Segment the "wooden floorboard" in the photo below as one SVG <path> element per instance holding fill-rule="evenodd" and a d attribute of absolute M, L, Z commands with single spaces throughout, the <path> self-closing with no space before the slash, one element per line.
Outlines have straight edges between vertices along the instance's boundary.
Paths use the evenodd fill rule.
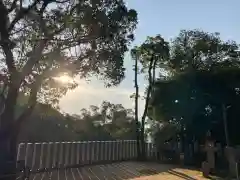
<path fill-rule="evenodd" d="M 34 174 L 31 175 L 30 180 L 166 180 L 170 179 L 173 180 L 203 180 L 207 178 L 203 178 L 201 172 L 194 170 L 181 168 L 176 166 L 163 164 L 153 163 L 127 162 L 119 162 L 121 163 L 116 163 L 100 165 L 88 166 L 76 168 L 68 169 L 54 170 L 50 172 L 46 172 Z"/>

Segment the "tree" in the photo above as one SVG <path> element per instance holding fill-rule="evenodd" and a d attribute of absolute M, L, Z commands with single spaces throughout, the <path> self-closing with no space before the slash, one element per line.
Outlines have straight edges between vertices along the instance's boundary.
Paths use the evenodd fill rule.
<path fill-rule="evenodd" d="M 155 91 L 152 96 L 150 117 L 157 120 L 161 120 L 174 123 L 177 122 L 185 129 L 185 133 L 188 133 L 188 137 L 197 136 L 200 138 L 204 136 L 207 130 L 212 129 L 217 137 L 218 137 L 225 143 L 218 131 L 219 127 L 223 130 L 226 129 L 226 122 L 223 124 L 223 120 L 230 116 L 230 115 L 225 114 L 225 118 L 223 116 L 223 110 L 222 106 L 233 106 L 238 98 L 237 91 L 239 84 L 237 80 L 239 76 L 239 58 L 237 50 L 239 46 L 233 41 L 228 41 L 226 42 L 221 40 L 218 33 L 209 33 L 198 30 L 192 30 L 188 31 L 181 31 L 178 37 L 175 38 L 170 47 L 171 54 L 170 59 L 166 63 L 172 70 L 172 75 L 164 79 L 160 79 L 155 85 Z M 224 136 L 228 136 L 226 132 Z"/>
<path fill-rule="evenodd" d="M 137 155 L 139 160 L 141 156 L 140 138 L 140 125 L 138 117 L 138 102 L 139 94 L 138 77 L 139 70 L 138 65 L 138 61 L 139 55 L 137 49 L 137 47 L 135 47 L 135 48 L 131 50 L 131 55 L 134 60 L 134 69 L 133 67 L 134 73 L 134 80 L 135 94 L 129 98 L 132 98 L 134 96 L 135 107 L 134 116 L 135 114 L 135 118 L 136 130 L 135 128 L 136 133 L 137 149 Z"/>
<path fill-rule="evenodd" d="M 137 64 L 136 64 L 138 60 L 141 64 L 143 68 L 142 67 L 142 72 L 143 72 L 147 69 L 148 86 L 147 88 L 145 102 L 145 106 L 143 114 L 141 119 L 141 123 L 140 136 L 142 148 L 142 156 L 144 159 L 145 155 L 145 139 L 144 141 L 145 133 L 145 120 L 147 116 L 147 112 L 148 110 L 150 97 L 152 90 L 152 86 L 154 85 L 155 81 L 155 77 L 157 65 L 161 64 L 165 59 L 169 57 L 169 52 L 168 43 L 159 35 L 155 36 L 157 37 L 148 37 L 146 41 L 140 46 L 132 50 L 135 53 L 132 53 L 135 60 L 135 80 L 136 94 L 136 98 L 138 98 L 138 87 L 136 83 L 136 78 L 137 68 L 136 70 Z"/>
<path fill-rule="evenodd" d="M 157 88 L 153 97 L 152 106 L 154 110 L 153 117 L 169 122 L 178 122 L 186 128 L 186 133 L 190 133 L 187 137 L 194 136 L 200 138 L 204 136 L 208 130 L 212 130 L 215 137 L 216 138 L 223 143 L 229 144 L 226 139 L 225 139 L 228 135 L 225 131 L 225 138 L 223 138 L 218 136 L 221 134 L 216 134 L 219 128 L 224 132 L 229 124 L 232 120 L 228 118 L 237 112 L 231 111 L 238 104 L 239 96 L 236 89 L 238 89 L 240 85 L 237 79 L 240 77 L 240 69 L 232 70 L 234 69 L 226 70 L 221 69 L 216 72 L 209 71 L 205 72 L 201 71 L 196 73 L 193 80 L 190 73 L 184 74 L 173 80 L 165 82 L 163 81 L 156 83 Z M 224 118 L 222 112 L 222 104 L 225 104 L 229 109 L 227 110 L 228 114 Z M 177 87 L 179 91 L 175 91 Z"/>
<path fill-rule="evenodd" d="M 49 1 L 45 0 L 41 1 L 36 0 L 29 2 L 24 2 L 21 0 L 10 0 L 8 1 L 0 1 L 0 17 L 1 75 L 1 84 L 6 85 L 5 108 L 1 116 L 0 140 L 1 144 L 0 150 L 1 174 L 5 172 L 6 163 L 10 161 L 14 163 L 16 155 L 16 142 L 22 122 L 26 120 L 31 113 L 37 101 L 49 104 L 56 105 L 59 98 L 70 88 L 76 87 L 76 83 L 72 83 L 62 84 L 54 78 L 66 74 L 72 77 L 79 76 L 82 78 L 91 75 L 97 74 L 105 80 L 107 86 L 119 84 L 124 77 L 123 56 L 127 50 L 127 46 L 133 39 L 132 33 L 136 26 L 137 20 L 137 14 L 135 10 L 128 9 L 122 0 L 106 1 L 101 0 L 83 1 Z M 28 94 L 28 101 L 22 114 L 17 117 L 14 112 L 19 93 L 23 93 Z"/>
<path fill-rule="evenodd" d="M 104 101 L 100 107 L 94 106 L 90 106 L 90 110 L 84 109 L 81 110 L 81 114 L 76 120 L 74 124 L 74 131 L 81 134 L 85 140 L 103 140 L 134 139 L 135 135 L 134 129 L 137 129 L 134 121 L 133 114 L 132 110 L 124 108 L 121 104 L 114 104 L 107 101 Z"/>
<path fill-rule="evenodd" d="M 19 143 L 26 142 L 26 143 L 43 142 L 47 142 L 72 141 L 79 140 L 78 134 L 75 133 L 72 128 L 73 125 L 71 116 L 62 114 L 62 113 L 51 107 L 47 106 L 43 104 L 37 104 L 29 118 L 32 120 L 26 121 L 22 124 L 22 129 L 19 135 L 18 140 Z"/>
<path fill-rule="evenodd" d="M 120 140 L 118 139 L 126 140 L 130 140 L 134 139 L 135 135 L 135 123 L 132 110 L 124 108 L 121 104 L 115 104 L 105 101 L 104 101 L 101 106 L 96 106 L 92 105 L 87 109 L 82 109 L 80 114 L 76 115 L 62 114 L 57 110 L 48 105 L 38 103 L 35 107 L 33 112 L 30 117 L 32 120 L 24 122 L 22 130 L 19 135 L 19 142 L 44 142 L 49 141 L 53 142 L 60 141 L 82 141 L 115 140 Z M 21 107 L 18 107 L 20 110 L 21 112 Z"/>

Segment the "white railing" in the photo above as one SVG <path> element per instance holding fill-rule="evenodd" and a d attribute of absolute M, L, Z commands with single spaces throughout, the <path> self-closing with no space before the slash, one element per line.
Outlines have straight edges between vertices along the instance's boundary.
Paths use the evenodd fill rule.
<path fill-rule="evenodd" d="M 96 163 L 117 161 L 128 160 L 134 160 L 137 156 L 137 148 L 135 140 L 124 140 L 120 141 L 93 141 L 71 142 L 54 142 L 32 143 L 19 143 L 18 149 L 17 160 L 24 160 L 25 167 L 29 167 L 32 171 L 47 169 L 66 167 L 77 165 L 81 165 L 92 164 Z M 146 153 L 148 158 L 156 157 L 156 153 L 154 153 L 154 148 L 152 143 L 146 143 Z"/>

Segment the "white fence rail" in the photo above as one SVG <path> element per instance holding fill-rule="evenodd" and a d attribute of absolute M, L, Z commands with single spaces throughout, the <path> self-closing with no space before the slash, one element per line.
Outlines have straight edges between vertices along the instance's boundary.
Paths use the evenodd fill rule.
<path fill-rule="evenodd" d="M 17 160 L 24 160 L 25 167 L 29 167 L 32 171 L 48 169 L 65 167 L 77 165 L 82 165 L 98 163 L 105 162 L 118 161 L 135 159 L 137 156 L 137 144 L 135 140 L 124 140 L 120 141 L 93 141 L 71 142 L 54 142 L 32 143 L 19 143 L 18 149 Z M 153 144 L 147 142 L 146 147 L 146 153 L 148 158 L 156 157 L 156 153 L 154 151 Z"/>

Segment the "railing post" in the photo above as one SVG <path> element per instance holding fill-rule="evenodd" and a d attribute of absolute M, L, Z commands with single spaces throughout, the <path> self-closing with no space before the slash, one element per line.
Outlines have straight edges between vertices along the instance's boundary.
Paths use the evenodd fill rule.
<path fill-rule="evenodd" d="M 115 146 L 116 151 L 115 156 L 115 160 L 118 161 L 119 157 L 118 159 L 119 155 L 119 147 L 118 143 L 119 141 L 117 139 Z"/>
<path fill-rule="evenodd" d="M 118 141 L 117 145 L 118 143 L 118 149 L 117 147 L 118 152 L 117 156 L 118 154 L 118 159 L 116 160 L 120 161 L 121 159 L 121 151 L 122 153 L 121 147 L 122 149 L 121 145 L 121 141 L 119 139 Z"/>
<path fill-rule="evenodd" d="M 127 158 L 129 161 L 130 157 L 130 140 L 127 140 Z"/>
<path fill-rule="evenodd" d="M 128 158 L 128 140 L 125 140 L 125 152 L 124 150 L 125 154 L 125 160 L 129 159 Z"/>
<path fill-rule="evenodd" d="M 134 143 L 134 157 L 136 160 L 137 156 L 137 140 L 135 140 Z"/>
<path fill-rule="evenodd" d="M 120 159 L 121 161 L 124 160 L 124 140 L 121 140 L 121 158 Z"/>
<path fill-rule="evenodd" d="M 124 150 L 125 154 L 125 160 L 127 160 L 128 156 L 128 140 L 125 140 L 125 152 Z"/>
<path fill-rule="evenodd" d="M 144 142 L 145 153 L 145 157 L 147 160 L 148 156 L 148 152 L 147 147 L 148 149 L 148 143 L 144 141 L 143 144 Z"/>
<path fill-rule="evenodd" d="M 100 144 L 100 161 L 103 161 L 104 157 L 104 149 L 103 145 L 104 147 L 103 141 L 100 141 L 99 146 Z"/>
<path fill-rule="evenodd" d="M 133 140 L 132 143 L 132 159 L 135 159 L 135 140 Z"/>
<path fill-rule="evenodd" d="M 154 156 L 155 154 L 155 160 L 158 160 L 158 149 L 156 145 L 155 144 L 155 149 L 154 154 L 155 152 Z"/>
<path fill-rule="evenodd" d="M 128 140 L 125 140 L 125 160 L 129 159 L 128 158 L 128 151 L 129 153 L 128 148 Z"/>
<path fill-rule="evenodd" d="M 92 146 L 93 142 L 92 141 L 88 141 L 88 164 L 92 164 L 92 150 L 93 152 Z"/>
<path fill-rule="evenodd" d="M 82 165 L 85 163 L 84 161 L 85 159 L 84 155 L 85 157 L 85 148 L 84 150 L 85 146 L 85 142 L 84 141 L 80 143 L 80 160 Z"/>
<path fill-rule="evenodd" d="M 124 140 L 121 140 L 121 160 L 120 158 L 121 161 L 124 160 Z"/>
<path fill-rule="evenodd" d="M 74 159 L 75 161 L 76 159 L 76 145 L 75 147 L 76 143 L 77 142 L 72 142 L 71 145 L 71 149 L 70 147 L 71 151 L 70 156 L 71 159 L 70 164 L 71 166 L 75 165 Z"/>
<path fill-rule="evenodd" d="M 90 153 L 89 150 L 90 152 L 89 142 L 88 140 L 86 143 L 86 161 L 88 165 L 89 163 L 90 157 Z"/>
<path fill-rule="evenodd" d="M 83 142 L 82 143 L 82 163 L 85 164 L 86 164 L 86 159 L 87 161 L 86 154 L 87 156 L 86 152 L 87 154 L 86 150 L 87 152 L 86 148 L 87 150 L 86 144 L 87 146 L 87 142 L 85 141 Z"/>
<path fill-rule="evenodd" d="M 109 163 L 111 160 L 111 156 L 112 152 L 111 153 L 112 147 L 111 149 L 112 143 L 112 141 L 108 141 L 107 144 L 108 142 L 108 159 Z"/>
<path fill-rule="evenodd" d="M 24 143 L 20 143 L 18 146 L 17 161 L 24 160 L 25 160 L 25 156 L 26 152 L 25 154 L 26 148 L 26 144 Z"/>
<path fill-rule="evenodd" d="M 153 160 L 154 158 L 154 143 L 152 143 L 152 154 L 151 155 Z"/>
<path fill-rule="evenodd" d="M 152 159 L 152 148 L 153 150 L 152 145 L 154 144 L 150 143 L 149 150 L 149 158 Z"/>
<path fill-rule="evenodd" d="M 137 156 L 137 140 L 135 140 L 134 143 L 134 157 L 136 160 Z"/>
<path fill-rule="evenodd" d="M 37 146 L 38 143 L 34 143 L 33 154 L 32 161 L 31 170 L 33 170 L 35 166 L 36 160 Z"/>
<path fill-rule="evenodd" d="M 27 143 L 25 157 L 25 166 L 26 168 L 28 166 L 28 162 L 30 151 L 31 146 L 30 148 L 31 144 L 32 143 Z"/>
<path fill-rule="evenodd" d="M 51 162 L 50 158 L 52 157 L 51 154 L 51 148 L 53 143 L 51 142 L 50 141 L 47 145 L 47 151 L 46 162 L 46 166 L 45 164 L 46 168 L 50 168 L 50 160 Z"/>
<path fill-rule="evenodd" d="M 45 168 L 44 165 L 44 158 L 45 160 L 44 155 L 44 150 L 47 143 L 45 143 L 45 142 L 41 144 L 41 148 L 40 157 L 40 164 L 39 168 L 41 169 Z"/>
<path fill-rule="evenodd" d="M 132 141 L 128 140 L 128 148 L 127 152 L 128 156 L 127 154 L 127 159 L 130 160 L 131 148 L 131 142 Z"/>
<path fill-rule="evenodd" d="M 126 160 L 126 153 L 127 145 L 127 141 L 125 140 L 123 140 L 123 160 Z"/>
<path fill-rule="evenodd" d="M 96 155 L 95 159 L 96 157 L 96 162 L 98 162 L 100 158 L 99 159 L 100 155 L 100 148 L 99 144 L 100 146 L 100 141 L 96 141 Z"/>
<path fill-rule="evenodd" d="M 104 153 L 105 151 L 104 156 L 104 161 L 108 161 L 107 160 L 108 151 L 107 153 L 108 150 L 107 145 L 107 141 L 103 141 L 104 145 Z"/>
<path fill-rule="evenodd" d="M 65 157 L 65 163 L 64 164 L 66 168 L 69 164 L 69 154 L 70 142 L 66 142 L 65 145 L 66 152 Z"/>
<path fill-rule="evenodd" d="M 92 150 L 91 159 L 91 163 L 95 163 L 96 161 L 96 152 L 97 154 L 96 149 L 97 141 L 93 141 L 92 144 L 91 148 Z"/>
<path fill-rule="evenodd" d="M 78 140 L 77 145 L 76 154 L 77 152 L 76 164 L 79 165 L 80 163 L 80 143 Z"/>
<path fill-rule="evenodd" d="M 132 142 L 134 141 L 130 140 L 129 141 L 130 146 L 129 149 L 129 159 L 131 160 L 133 155 L 132 154 L 133 146 L 132 148 L 133 143 Z"/>
<path fill-rule="evenodd" d="M 53 153 L 53 157 L 52 168 L 54 168 L 58 167 L 58 163 L 59 164 L 57 160 L 58 150 L 59 142 L 55 142 L 54 145 Z"/>
<path fill-rule="evenodd" d="M 114 161 L 114 149 L 115 151 L 114 146 L 115 140 L 113 141 L 111 141 L 111 161 Z"/>
<path fill-rule="evenodd" d="M 60 143 L 60 147 L 59 160 L 59 168 L 63 166 L 64 166 L 63 155 L 63 153 L 64 149 L 63 151 L 64 145 L 66 143 L 62 142 Z"/>
<path fill-rule="evenodd" d="M 112 161 L 115 161 L 116 160 L 115 155 L 116 157 L 116 152 L 115 154 L 116 150 L 116 141 L 112 141 Z"/>
<path fill-rule="evenodd" d="M 33 164 L 33 169 L 35 170 L 39 170 L 40 168 L 40 163 L 42 160 L 40 159 L 44 157 L 41 157 L 41 153 L 43 146 L 42 148 L 42 143 L 36 143 L 34 144 L 35 148 L 34 146 L 35 150 L 34 148 L 35 159 L 34 157 L 35 161 L 34 163 L 33 161 L 34 166 Z"/>

